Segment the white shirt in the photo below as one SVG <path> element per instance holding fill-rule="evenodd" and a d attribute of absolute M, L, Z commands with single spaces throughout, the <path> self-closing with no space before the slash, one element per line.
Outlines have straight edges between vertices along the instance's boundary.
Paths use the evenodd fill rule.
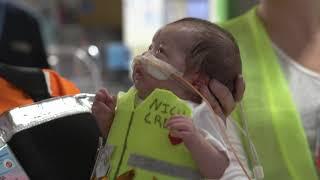
<path fill-rule="evenodd" d="M 229 167 L 226 170 L 221 180 L 228 180 L 235 179 L 239 180 L 248 179 L 245 174 L 235 157 L 231 150 L 230 146 L 227 145 L 222 137 L 222 131 L 225 131 L 232 146 L 236 152 L 241 162 L 248 172 L 248 166 L 246 154 L 243 148 L 238 131 L 233 123 L 231 123 L 232 119 L 227 119 L 226 127 L 222 122 L 223 127 L 221 129 L 217 121 L 223 122 L 218 116 L 213 117 L 212 113 L 208 106 L 204 103 L 198 105 L 193 103 L 189 103 L 193 110 L 193 119 L 195 126 L 205 132 L 206 136 L 205 138 L 215 147 L 220 151 L 222 151 L 226 153 L 229 159 L 230 163 Z"/>
<path fill-rule="evenodd" d="M 273 45 L 275 51 L 278 56 L 279 60 L 284 73 L 289 85 L 289 87 L 292 93 L 293 99 L 296 105 L 299 112 L 309 145 L 312 152 L 316 151 L 315 150 L 317 128 L 319 127 L 320 115 L 320 74 L 311 70 L 306 68 L 299 64 L 286 54 L 279 48 L 275 45 Z"/>

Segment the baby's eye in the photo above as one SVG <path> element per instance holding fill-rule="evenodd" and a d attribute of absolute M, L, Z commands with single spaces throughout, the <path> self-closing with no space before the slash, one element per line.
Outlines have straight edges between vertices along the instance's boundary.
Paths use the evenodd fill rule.
<path fill-rule="evenodd" d="M 153 47 L 151 44 L 148 49 L 150 51 Z"/>
<path fill-rule="evenodd" d="M 159 47 L 161 48 L 157 49 L 156 54 L 163 53 L 163 48 Z"/>

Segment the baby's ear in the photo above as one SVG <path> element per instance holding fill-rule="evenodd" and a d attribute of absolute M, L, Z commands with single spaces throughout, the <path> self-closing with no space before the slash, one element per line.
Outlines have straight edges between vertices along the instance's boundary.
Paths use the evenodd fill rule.
<path fill-rule="evenodd" d="M 206 86 L 207 86 L 210 80 L 210 78 L 206 75 L 198 73 L 196 73 L 198 74 L 194 76 L 191 83 L 197 90 L 200 90 L 201 87 Z"/>

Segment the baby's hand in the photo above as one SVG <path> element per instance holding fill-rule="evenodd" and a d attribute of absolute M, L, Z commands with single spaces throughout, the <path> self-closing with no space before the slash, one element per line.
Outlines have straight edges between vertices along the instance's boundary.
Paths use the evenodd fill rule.
<path fill-rule="evenodd" d="M 192 144 L 194 144 L 201 138 L 201 134 L 200 133 L 194 125 L 191 119 L 183 116 L 174 116 L 167 121 L 166 126 L 169 129 L 171 137 L 180 138 L 182 139 L 186 146 L 192 146 Z"/>
<path fill-rule="evenodd" d="M 112 124 L 113 119 L 115 114 L 116 101 L 116 97 L 115 96 L 111 96 L 109 92 L 105 89 L 100 89 L 96 94 L 92 107 L 92 113 L 95 118 L 96 121 L 100 131 L 103 137 L 106 137 Z"/>

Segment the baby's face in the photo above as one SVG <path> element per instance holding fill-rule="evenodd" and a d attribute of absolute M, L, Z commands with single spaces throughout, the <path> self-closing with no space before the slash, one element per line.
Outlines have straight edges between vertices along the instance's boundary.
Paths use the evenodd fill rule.
<path fill-rule="evenodd" d="M 153 38 L 152 44 L 150 46 L 147 52 L 150 53 L 159 59 L 171 65 L 175 68 L 180 72 L 184 73 L 186 66 L 185 62 L 188 52 L 190 52 L 194 39 L 190 34 L 192 34 L 189 30 L 184 27 L 177 25 L 170 25 L 166 26 L 158 31 Z M 180 97 L 183 96 L 181 86 L 177 86 L 177 82 L 171 79 L 165 80 L 158 80 L 149 75 L 143 66 L 139 64 L 136 64 L 133 70 L 133 80 L 136 87 L 139 93 L 139 98 L 144 98 L 148 96 L 155 88 L 160 88 L 169 90 L 173 92 Z M 189 76 L 184 74 L 184 78 L 188 80 Z"/>

